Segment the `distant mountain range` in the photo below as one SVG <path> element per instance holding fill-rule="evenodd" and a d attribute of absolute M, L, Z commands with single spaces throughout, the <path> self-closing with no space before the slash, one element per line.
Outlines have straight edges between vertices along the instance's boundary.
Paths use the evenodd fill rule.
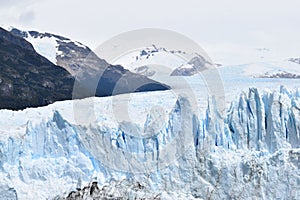
<path fill-rule="evenodd" d="M 236 74 L 237 73 L 241 74 L 247 77 L 258 78 L 300 78 L 300 58 L 294 58 L 278 61 L 264 60 L 259 62 L 255 62 L 247 64 L 231 65 L 223 65 L 214 63 L 204 56 L 197 53 L 188 53 L 182 50 L 169 50 L 164 47 L 157 47 L 154 43 L 152 46 L 146 47 L 127 54 L 115 61 L 116 64 L 120 64 L 133 72 L 147 76 L 155 79 L 155 75 L 160 74 L 164 74 L 170 76 L 193 76 L 199 74 L 208 69 L 216 67 L 217 68 L 224 68 L 228 69 L 228 73 Z M 264 48 L 260 48 L 256 51 L 263 52 L 270 51 L 270 49 Z"/>
<path fill-rule="evenodd" d="M 214 65 L 208 59 L 201 55 L 197 53 L 188 53 L 182 50 L 169 50 L 164 47 L 157 47 L 154 43 L 153 45 L 130 53 L 118 59 L 115 63 L 120 64 L 133 72 L 148 76 L 152 78 L 155 75 L 159 74 L 163 74 L 171 76 L 192 76 L 212 67 Z M 156 66 L 158 64 L 161 66 Z"/>
<path fill-rule="evenodd" d="M 228 68 L 228 71 L 232 70 L 232 73 L 238 73 L 243 75 L 243 76 L 255 78 L 282 78 L 295 79 L 299 79 L 300 77 L 300 64 L 296 62 L 296 59 L 290 60 L 292 59 L 285 59 L 287 60 L 277 61 L 260 62 L 247 64 L 234 66 L 224 66 Z M 236 71 L 235 70 L 239 68 L 239 69 L 240 70 Z"/>
<path fill-rule="evenodd" d="M 166 85 L 150 79 L 145 76 L 133 73 L 119 65 L 112 65 L 101 59 L 86 46 L 80 43 L 58 35 L 47 33 L 41 33 L 34 31 L 22 31 L 15 28 L 11 28 L 7 31 L 1 28 L 0 33 L 1 42 L 0 51 L 0 66 L 1 70 L 0 75 L 0 108 L 15 109 L 23 109 L 27 107 L 34 107 L 46 105 L 55 101 L 76 98 L 81 98 L 93 96 L 107 96 L 126 93 L 150 91 L 163 90 L 171 89 Z"/>

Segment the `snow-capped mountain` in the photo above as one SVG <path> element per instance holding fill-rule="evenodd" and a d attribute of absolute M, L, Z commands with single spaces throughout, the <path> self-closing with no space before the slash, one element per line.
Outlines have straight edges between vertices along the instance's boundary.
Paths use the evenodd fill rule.
<path fill-rule="evenodd" d="M 211 67 L 213 64 L 207 59 L 201 55 L 195 53 L 189 54 L 186 52 L 179 50 L 169 50 L 163 47 L 157 47 L 153 44 L 152 46 L 137 50 L 129 53 L 118 58 L 114 61 L 115 64 L 119 64 L 125 67 L 133 72 L 145 75 L 149 77 L 159 74 L 163 74 L 173 76 L 191 76 Z"/>
<path fill-rule="evenodd" d="M 171 74 L 171 76 L 191 76 L 195 74 L 199 73 L 209 68 L 208 66 L 212 65 L 211 63 L 206 60 L 205 59 L 205 58 L 198 54 L 194 57 L 189 61 L 188 61 L 186 65 L 183 65 L 175 69 Z"/>
<path fill-rule="evenodd" d="M 100 67 L 104 68 L 110 65 L 104 60 L 99 58 L 93 53 L 91 49 L 77 41 L 73 41 L 68 38 L 54 34 L 48 33 L 42 33 L 35 31 L 23 31 L 16 28 L 10 27 L 9 31 L 15 35 L 22 37 L 32 44 L 34 48 L 39 54 L 43 56 L 49 60 L 53 63 L 63 67 L 69 71 L 72 75 L 77 77 L 78 79 L 82 79 L 85 74 L 91 75 L 95 74 Z"/>
<path fill-rule="evenodd" d="M 179 50 L 176 51 L 172 50 L 168 50 L 162 47 L 157 48 L 154 44 L 153 46 L 127 53 L 118 58 L 114 62 L 115 64 L 119 64 L 136 73 L 142 74 L 149 77 L 155 78 L 156 75 L 161 74 L 173 76 L 191 76 L 202 72 L 207 69 L 223 67 L 228 68 L 231 73 L 231 67 L 239 68 L 240 73 L 247 77 L 262 78 L 296 78 L 300 76 L 299 59 L 293 58 L 281 61 L 269 61 L 265 59 L 264 61 L 237 65 L 226 65 L 224 66 L 216 64 L 201 55 L 196 53 L 188 55 L 186 52 Z M 264 47 L 261 51 L 268 51 Z"/>
<path fill-rule="evenodd" d="M 16 36 L 5 30 L 0 27 L 0 95 L 0 109 L 12 109 L 14 110 L 23 109 L 27 107 L 35 107 L 47 105 L 54 102 L 68 99 L 72 99 L 72 92 L 74 84 L 74 79 L 68 71 L 63 68 L 56 65 L 37 53 L 34 49 L 31 44 L 22 38 Z"/>
<path fill-rule="evenodd" d="M 168 90 L 169 86 L 150 79 L 145 76 L 133 73 L 119 65 L 112 65 L 101 59 L 90 49 L 86 46 L 78 42 L 69 39 L 65 37 L 49 33 L 40 33 L 36 31 L 22 31 L 15 28 L 9 28 L 10 32 L 15 35 L 24 38 L 31 43 L 36 51 L 54 63 L 68 70 L 75 78 L 75 82 L 73 90 L 73 98 L 81 98 L 95 96 L 107 96 L 127 93 L 138 92 L 162 90 Z"/>

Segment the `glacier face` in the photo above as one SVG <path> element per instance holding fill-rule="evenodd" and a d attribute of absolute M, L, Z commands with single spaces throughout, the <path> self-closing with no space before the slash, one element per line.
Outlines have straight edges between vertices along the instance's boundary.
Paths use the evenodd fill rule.
<path fill-rule="evenodd" d="M 42 108 L 33 109 L 16 112 L 1 110 L 1 118 L 18 121 L 18 126 L 1 131 L 0 146 L 0 175 L 3 182 L 0 189 L 10 199 L 39 199 L 54 198 L 58 195 L 65 196 L 71 191 L 81 186 L 81 182 L 86 183 L 93 181 L 112 186 L 112 182 L 127 180 L 128 184 L 119 184 L 118 189 L 122 188 L 118 194 L 127 195 L 121 191 L 125 191 L 129 183 L 140 183 L 148 190 L 141 195 L 141 191 L 132 191 L 129 198 L 140 197 L 145 197 L 149 194 L 163 198 L 190 199 L 250 199 L 254 198 L 265 199 L 295 199 L 300 198 L 300 132 L 300 90 L 291 92 L 282 86 L 279 91 L 260 91 L 255 88 L 251 88 L 246 92 L 242 92 L 236 100 L 232 102 L 225 115 L 218 111 L 218 102 L 213 97 L 209 98 L 206 109 L 199 112 L 192 109 L 189 100 L 183 96 L 168 102 L 164 108 L 152 109 L 144 118 L 140 116 L 143 120 L 114 122 L 99 109 L 96 113 L 96 118 L 90 120 L 86 123 L 79 123 L 72 119 L 72 101 L 59 103 Z M 106 107 L 102 104 L 97 106 Z M 89 100 L 78 100 L 78 102 Z"/>

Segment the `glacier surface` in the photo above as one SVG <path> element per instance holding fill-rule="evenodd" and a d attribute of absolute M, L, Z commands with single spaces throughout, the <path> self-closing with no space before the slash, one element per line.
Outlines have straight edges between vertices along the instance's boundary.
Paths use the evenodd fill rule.
<path fill-rule="evenodd" d="M 218 101 L 213 97 L 209 98 L 204 109 L 194 110 L 189 100 L 183 96 L 170 98 L 170 92 L 155 92 L 151 94 L 134 94 L 137 98 L 127 109 L 132 111 L 130 120 L 120 117 L 112 99 L 122 97 L 97 98 L 60 102 L 44 107 L 19 111 L 1 110 L 0 159 L 1 199 L 50 199 L 67 196 L 70 191 L 94 181 L 115 189 L 114 197 L 143 198 L 155 196 L 166 199 L 300 199 L 300 89 L 290 90 L 282 87 L 278 90 L 270 90 L 262 91 L 254 87 L 242 93 L 230 104 L 225 114 L 218 110 Z M 145 190 L 134 190 L 126 193 L 126 187 L 139 183 Z M 127 182 L 114 188 L 115 182 Z M 151 107 L 153 101 L 161 106 Z"/>

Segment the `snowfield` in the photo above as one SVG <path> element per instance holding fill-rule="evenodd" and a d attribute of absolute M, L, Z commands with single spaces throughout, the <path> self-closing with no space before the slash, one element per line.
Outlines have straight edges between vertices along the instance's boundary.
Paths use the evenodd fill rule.
<path fill-rule="evenodd" d="M 0 159 L 1 193 L 6 198 L 17 199 L 57 199 L 65 197 L 71 192 L 97 181 L 100 188 L 107 187 L 112 189 L 98 191 L 91 195 L 99 198 L 109 194 L 102 191 L 115 191 L 111 195 L 116 198 L 122 197 L 132 199 L 136 198 L 189 199 L 299 199 L 300 161 L 300 92 L 298 88 L 300 81 L 296 79 L 258 79 L 234 77 L 225 69 L 219 69 L 223 81 L 225 108 L 224 112 L 219 110 L 218 99 L 214 98 L 208 90 L 201 76 L 185 77 L 186 84 L 182 87 L 177 86 L 171 91 L 140 93 L 101 98 L 89 98 L 81 100 L 58 102 L 45 107 L 26 109 L 22 111 L 0 110 Z M 87 193 L 84 198 L 88 199 L 92 197 Z M 182 94 L 190 89 L 192 93 Z M 237 72 L 239 68 L 231 68 Z"/>

